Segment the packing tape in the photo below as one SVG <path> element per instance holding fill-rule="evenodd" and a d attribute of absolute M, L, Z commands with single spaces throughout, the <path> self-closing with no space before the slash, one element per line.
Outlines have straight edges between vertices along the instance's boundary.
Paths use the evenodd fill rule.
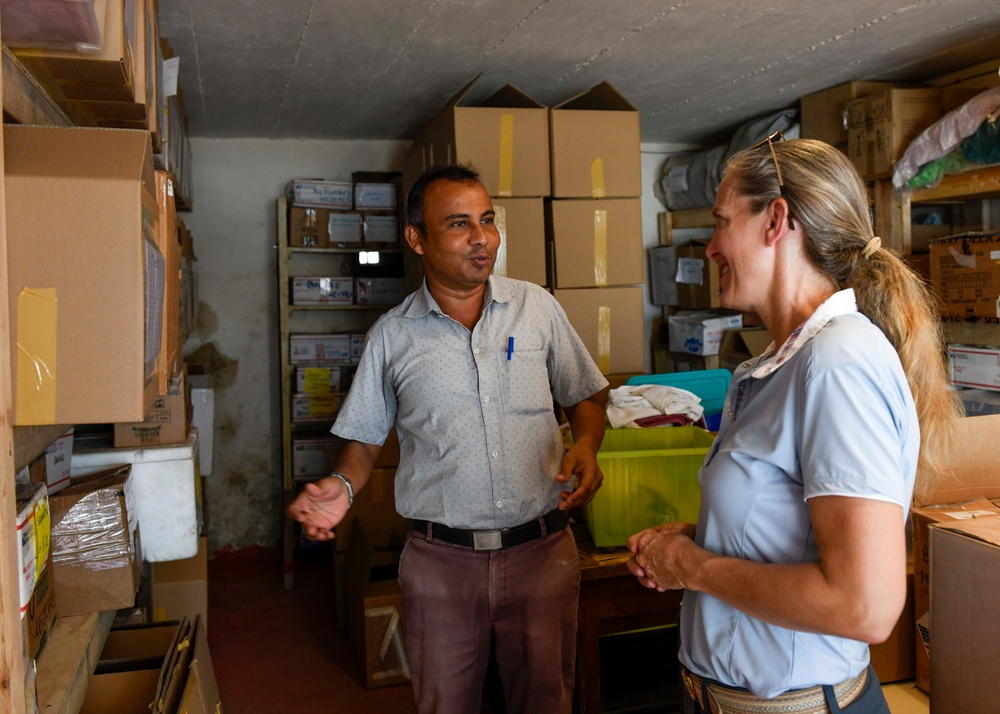
<path fill-rule="evenodd" d="M 598 331 L 597 364 L 602 374 L 606 375 L 611 373 L 610 359 L 611 343 L 611 308 L 608 306 L 600 306 L 598 309 Z"/>
<path fill-rule="evenodd" d="M 592 194 L 592 198 L 604 198 L 606 194 L 602 159 L 596 158 L 591 161 L 591 172 Z"/>
<path fill-rule="evenodd" d="M 608 283 L 607 274 L 607 211 L 602 209 L 598 209 L 594 211 L 594 255 L 595 285 L 599 287 L 607 287 Z"/>
<path fill-rule="evenodd" d="M 502 114 L 500 120 L 499 168 L 498 189 L 498 196 L 505 197 L 512 196 L 513 149 L 514 131 L 514 114 Z"/>
<path fill-rule="evenodd" d="M 17 365 L 16 388 L 16 422 L 20 424 L 54 424 L 56 407 L 56 371 L 58 308 L 56 288 L 25 289 L 18 295 Z"/>
<path fill-rule="evenodd" d="M 492 274 L 507 277 L 507 240 L 506 211 L 504 206 L 494 205 L 495 214 L 494 219 L 494 223 L 500 235 L 500 241 Z"/>

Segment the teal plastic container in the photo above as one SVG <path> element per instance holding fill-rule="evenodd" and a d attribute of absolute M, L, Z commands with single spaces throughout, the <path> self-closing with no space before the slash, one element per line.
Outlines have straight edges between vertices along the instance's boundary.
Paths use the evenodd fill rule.
<path fill-rule="evenodd" d="M 672 521 L 697 522 L 700 504 L 700 491 L 697 475 L 702 463 L 714 440 L 714 435 L 697 426 L 639 429 L 608 429 L 598 455 L 598 462 L 604 475 L 603 484 L 593 500 L 583 507 L 584 519 L 595 545 L 602 548 L 624 546 L 631 535 L 647 528 Z"/>

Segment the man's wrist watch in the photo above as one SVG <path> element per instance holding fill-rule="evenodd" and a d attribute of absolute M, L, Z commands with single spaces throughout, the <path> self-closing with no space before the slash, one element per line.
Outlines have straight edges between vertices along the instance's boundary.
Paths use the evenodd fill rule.
<path fill-rule="evenodd" d="M 330 474 L 331 477 L 336 478 L 342 481 L 348 493 L 348 509 L 353 505 L 354 495 L 354 490 L 350 479 L 340 472 L 335 471 Z"/>

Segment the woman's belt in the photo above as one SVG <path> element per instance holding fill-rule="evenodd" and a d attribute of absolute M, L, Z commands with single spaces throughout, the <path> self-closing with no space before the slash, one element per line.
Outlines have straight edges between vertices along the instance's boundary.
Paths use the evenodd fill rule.
<path fill-rule="evenodd" d="M 830 710 L 822 686 L 818 686 L 788 691 L 770 699 L 759 698 L 748 690 L 728 687 L 713 680 L 706 680 L 681 666 L 681 676 L 690 696 L 703 711 L 715 714 L 765 714 L 778 712 L 800 714 L 828 714 Z M 867 667 L 858 675 L 832 686 L 838 705 L 843 708 L 855 700 L 865 687 L 868 672 Z M 706 707 L 702 693 L 707 693 L 709 701 Z"/>

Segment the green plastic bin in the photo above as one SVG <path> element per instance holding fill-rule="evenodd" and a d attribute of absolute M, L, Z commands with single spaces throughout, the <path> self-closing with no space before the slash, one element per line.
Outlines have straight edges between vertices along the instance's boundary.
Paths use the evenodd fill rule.
<path fill-rule="evenodd" d="M 584 518 L 595 545 L 602 548 L 624 546 L 630 536 L 646 528 L 672 521 L 697 522 L 700 504 L 700 492 L 697 475 L 706 454 L 713 443 L 714 435 L 697 426 L 639 429 L 607 429 L 597 460 L 604 475 L 603 484 L 592 501 L 583 507 Z"/>

